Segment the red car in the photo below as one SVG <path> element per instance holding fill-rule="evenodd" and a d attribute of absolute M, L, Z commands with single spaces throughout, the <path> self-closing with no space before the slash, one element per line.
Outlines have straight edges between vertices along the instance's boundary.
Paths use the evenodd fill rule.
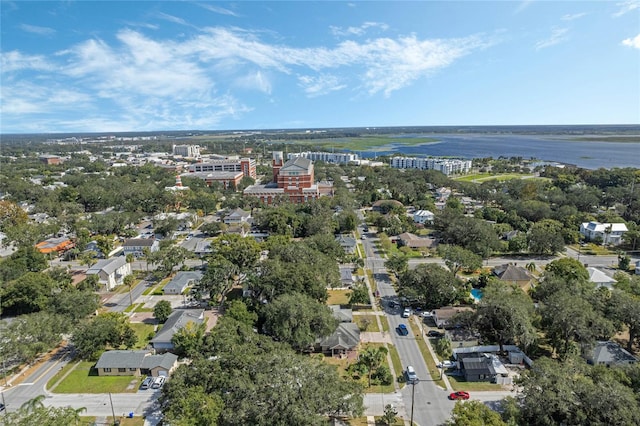
<path fill-rule="evenodd" d="M 449 394 L 449 398 L 451 400 L 467 400 L 470 398 L 470 394 L 467 392 L 463 391 L 460 391 Z"/>

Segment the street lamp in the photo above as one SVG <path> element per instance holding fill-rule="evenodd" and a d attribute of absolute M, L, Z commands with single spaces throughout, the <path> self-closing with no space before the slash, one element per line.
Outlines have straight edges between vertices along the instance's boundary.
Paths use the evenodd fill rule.
<path fill-rule="evenodd" d="M 420 380 L 421 379 L 417 378 L 411 381 L 412 387 L 412 397 L 411 410 L 411 414 L 410 425 L 413 425 L 414 412 L 414 408 L 415 390 L 415 386 Z"/>

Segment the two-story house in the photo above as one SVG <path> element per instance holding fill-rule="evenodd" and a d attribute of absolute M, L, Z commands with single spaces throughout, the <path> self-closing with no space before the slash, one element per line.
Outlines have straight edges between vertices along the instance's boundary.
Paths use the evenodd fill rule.
<path fill-rule="evenodd" d="M 123 256 L 118 256 L 113 258 L 100 260 L 86 271 L 86 275 L 97 275 L 98 277 L 99 283 L 104 284 L 108 290 L 110 290 L 123 283 L 124 277 L 132 273 L 130 264 L 126 262 L 126 258 Z"/>
<path fill-rule="evenodd" d="M 132 254 L 136 257 L 140 257 L 144 255 L 144 250 L 147 249 L 151 252 L 155 252 L 159 250 L 159 242 L 152 238 L 150 239 L 136 238 L 134 239 L 128 239 L 123 242 L 123 247 L 124 255 Z"/>
<path fill-rule="evenodd" d="M 580 227 L 580 233 L 589 241 L 599 240 L 604 244 L 619 245 L 622 241 L 622 235 L 629 230 L 628 229 L 625 223 L 603 223 L 592 221 L 587 223 L 582 223 Z"/>

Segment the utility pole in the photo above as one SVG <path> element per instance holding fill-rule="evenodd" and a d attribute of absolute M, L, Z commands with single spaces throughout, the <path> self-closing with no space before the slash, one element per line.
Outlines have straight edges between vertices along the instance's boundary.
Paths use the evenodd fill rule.
<path fill-rule="evenodd" d="M 412 425 L 413 426 L 414 410 L 415 389 L 415 385 L 419 382 L 419 379 L 414 379 L 411 384 L 412 384 L 412 397 L 411 412 L 411 416 L 410 425 Z"/>
<path fill-rule="evenodd" d="M 117 424 L 116 421 L 115 413 L 113 404 L 112 397 L 111 393 L 109 391 L 109 397 L 112 411 L 113 421 L 113 425 L 115 426 Z"/>

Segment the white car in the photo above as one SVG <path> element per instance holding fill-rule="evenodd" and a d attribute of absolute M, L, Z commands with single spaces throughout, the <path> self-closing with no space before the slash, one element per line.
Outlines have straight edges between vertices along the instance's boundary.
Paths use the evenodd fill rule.
<path fill-rule="evenodd" d="M 402 317 L 405 318 L 409 318 L 411 314 L 411 310 L 410 308 L 406 308 L 403 310 Z"/>
<path fill-rule="evenodd" d="M 437 363 L 437 367 L 440 368 L 448 369 L 449 368 L 454 368 L 456 365 L 456 363 L 452 361 L 448 360 L 445 360 L 438 364 Z"/>

